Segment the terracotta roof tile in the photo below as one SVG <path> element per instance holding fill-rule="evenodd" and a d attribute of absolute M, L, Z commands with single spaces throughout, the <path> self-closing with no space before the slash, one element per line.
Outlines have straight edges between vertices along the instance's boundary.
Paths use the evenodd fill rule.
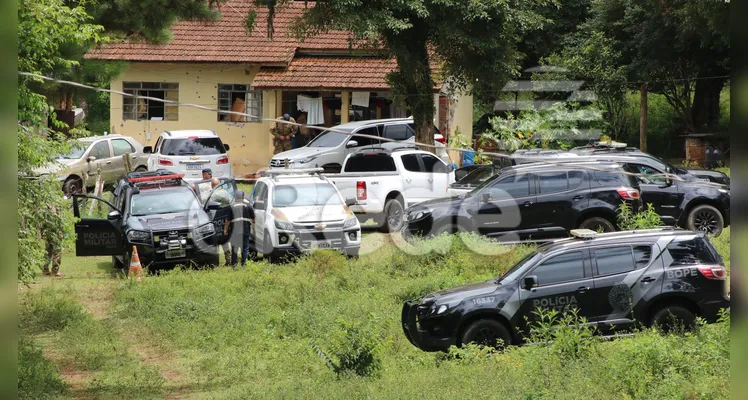
<path fill-rule="evenodd" d="M 336 31 L 320 34 L 306 40 L 302 43 L 291 37 L 290 23 L 304 12 L 304 2 L 290 2 L 276 11 L 274 22 L 275 31 L 273 40 L 267 39 L 267 8 L 255 6 L 253 0 L 229 0 L 219 5 L 221 16 L 218 20 L 212 22 L 190 21 L 180 21 L 172 26 L 173 39 L 166 44 L 158 45 L 132 41 L 106 44 L 90 51 L 85 57 L 91 59 L 137 61 L 182 62 L 289 63 L 297 49 L 345 51 L 350 49 L 349 40 L 351 36 L 350 32 Z M 257 14 L 255 28 L 251 35 L 247 35 L 244 26 L 244 19 L 253 8 Z"/>

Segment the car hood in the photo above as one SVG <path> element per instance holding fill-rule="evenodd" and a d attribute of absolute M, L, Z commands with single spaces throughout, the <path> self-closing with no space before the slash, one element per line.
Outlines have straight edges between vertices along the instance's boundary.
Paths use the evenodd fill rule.
<path fill-rule="evenodd" d="M 485 281 L 486 282 L 473 283 L 455 287 L 431 293 L 423 298 L 422 302 L 427 303 L 433 301 L 440 303 L 447 303 L 458 300 L 492 293 L 496 291 L 500 286 L 495 283 L 495 280 Z"/>
<path fill-rule="evenodd" d="M 291 160 L 295 160 L 304 158 L 315 155 L 319 155 L 332 152 L 338 147 L 306 147 L 306 146 L 276 154 L 271 158 L 278 160 L 282 160 L 287 158 Z"/>
<path fill-rule="evenodd" d="M 209 223 L 210 219 L 204 211 L 200 210 L 180 213 L 157 214 L 142 216 L 131 216 L 127 222 L 127 226 L 132 229 L 143 230 L 147 231 L 154 230 L 163 230 L 193 228 Z"/>
<path fill-rule="evenodd" d="M 285 217 L 291 222 L 325 222 L 340 221 L 346 219 L 349 215 L 354 216 L 344 205 L 328 205 L 326 206 L 314 206 L 310 207 L 306 206 L 298 207 L 285 207 L 275 208 L 275 210 L 282 212 Z"/>
<path fill-rule="evenodd" d="M 51 162 L 42 167 L 34 169 L 34 173 L 35 172 L 40 175 L 45 174 L 58 174 L 63 172 L 67 170 L 69 166 L 79 161 L 79 159 L 59 159 Z"/>

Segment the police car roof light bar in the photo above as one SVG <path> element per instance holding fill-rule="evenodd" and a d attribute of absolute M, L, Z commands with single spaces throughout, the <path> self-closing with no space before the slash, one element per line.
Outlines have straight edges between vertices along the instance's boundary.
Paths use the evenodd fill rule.
<path fill-rule="evenodd" d="M 586 240 L 595 238 L 597 234 L 596 232 L 589 229 L 574 229 L 570 231 L 570 233 L 573 237 Z"/>
<path fill-rule="evenodd" d="M 146 177 L 128 178 L 128 182 L 132 183 L 149 182 L 159 181 L 172 180 L 181 180 L 184 176 L 184 174 L 173 174 L 169 175 L 151 176 Z"/>

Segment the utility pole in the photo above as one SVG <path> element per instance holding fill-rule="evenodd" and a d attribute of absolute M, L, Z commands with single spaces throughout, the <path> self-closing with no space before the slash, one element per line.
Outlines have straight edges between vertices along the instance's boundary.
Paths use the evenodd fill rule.
<path fill-rule="evenodd" d="M 641 151 L 646 152 L 647 148 L 647 130 L 648 108 L 648 88 L 646 82 L 640 86 L 640 142 L 639 147 Z"/>

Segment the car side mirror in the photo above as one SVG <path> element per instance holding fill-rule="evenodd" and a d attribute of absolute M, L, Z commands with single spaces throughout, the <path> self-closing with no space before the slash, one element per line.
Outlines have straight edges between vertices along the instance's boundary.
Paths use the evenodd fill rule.
<path fill-rule="evenodd" d="M 224 143 L 224 147 L 226 152 L 228 152 L 230 150 L 230 146 L 229 145 Z"/>
<path fill-rule="evenodd" d="M 481 201 L 485 203 L 489 202 L 491 201 L 491 197 L 490 193 L 483 193 L 481 197 Z"/>
<path fill-rule="evenodd" d="M 455 166 L 453 164 L 449 164 L 447 167 L 447 173 L 451 173 L 451 172 L 455 171 Z"/>
<path fill-rule="evenodd" d="M 355 140 L 349 140 L 346 144 L 346 148 L 350 148 L 357 147 L 359 145 L 357 141 Z"/>
<path fill-rule="evenodd" d="M 87 158 L 87 162 L 92 162 L 96 160 L 96 157 L 94 156 L 90 156 Z"/>
<path fill-rule="evenodd" d="M 259 200 L 256 200 L 253 205 L 253 208 L 256 210 L 265 210 L 266 208 L 266 206 L 264 202 Z"/>
<path fill-rule="evenodd" d="M 530 275 L 525 277 L 523 281 L 522 288 L 526 290 L 530 290 L 537 286 L 538 284 L 537 276 L 534 275 Z"/>
<path fill-rule="evenodd" d="M 145 146 L 142 152 L 145 154 L 151 154 L 153 151 L 153 147 L 151 146 Z"/>
<path fill-rule="evenodd" d="M 109 220 L 117 220 L 121 218 L 122 216 L 120 212 L 116 210 L 109 212 L 107 218 Z"/>
<path fill-rule="evenodd" d="M 207 201 L 206 208 L 207 210 L 212 211 L 217 210 L 221 208 L 221 204 L 217 202 L 213 201 L 209 201 L 208 203 Z"/>
<path fill-rule="evenodd" d="M 345 205 L 348 206 L 356 205 L 357 201 L 355 198 L 351 197 L 352 198 L 347 198 L 345 201 Z"/>

